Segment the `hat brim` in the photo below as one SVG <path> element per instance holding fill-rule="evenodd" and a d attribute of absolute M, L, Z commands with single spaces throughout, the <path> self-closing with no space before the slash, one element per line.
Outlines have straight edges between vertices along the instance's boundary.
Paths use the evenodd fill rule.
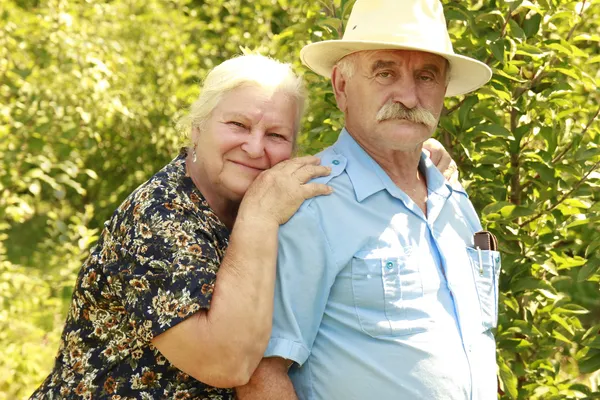
<path fill-rule="evenodd" d="M 416 46 L 402 45 L 391 42 L 330 40 L 308 44 L 302 49 L 300 55 L 302 62 L 309 68 L 320 75 L 331 79 L 332 67 L 342 58 L 352 53 L 365 50 L 382 50 L 393 49 L 422 51 L 442 56 L 449 61 L 451 68 L 451 75 L 445 96 L 449 97 L 463 94 L 473 91 L 487 83 L 492 75 L 491 69 L 485 64 L 477 60 L 464 56 L 428 50 Z"/>

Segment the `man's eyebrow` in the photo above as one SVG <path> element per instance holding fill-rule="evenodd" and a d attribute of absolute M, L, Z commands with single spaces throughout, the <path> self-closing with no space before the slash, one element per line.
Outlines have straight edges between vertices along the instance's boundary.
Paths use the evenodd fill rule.
<path fill-rule="evenodd" d="M 374 72 L 381 69 L 392 67 L 397 65 L 395 61 L 390 61 L 378 60 L 373 63 L 371 68 L 371 72 Z"/>
<path fill-rule="evenodd" d="M 431 63 L 429 63 L 422 66 L 421 70 L 427 71 L 431 71 L 437 74 L 441 73 L 442 71 L 438 65 Z"/>

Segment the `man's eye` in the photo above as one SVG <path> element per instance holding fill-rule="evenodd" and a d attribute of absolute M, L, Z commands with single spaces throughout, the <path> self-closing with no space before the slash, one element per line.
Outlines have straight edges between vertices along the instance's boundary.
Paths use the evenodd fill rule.
<path fill-rule="evenodd" d="M 388 78 L 392 76 L 392 73 L 388 71 L 384 71 L 377 73 L 377 76 L 383 78 Z"/>
<path fill-rule="evenodd" d="M 435 80 L 434 77 L 433 77 L 429 75 L 421 75 L 420 78 L 420 80 L 427 82 L 433 81 Z"/>

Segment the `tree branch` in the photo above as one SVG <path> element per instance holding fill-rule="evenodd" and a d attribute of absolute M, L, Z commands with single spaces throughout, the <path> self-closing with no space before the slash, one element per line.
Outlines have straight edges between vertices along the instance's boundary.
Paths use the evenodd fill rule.
<path fill-rule="evenodd" d="M 552 211 L 568 198 L 569 198 L 571 194 L 577 190 L 598 167 L 600 167 L 600 161 L 597 161 L 591 168 L 573 187 L 572 189 L 561 197 L 556 204 L 553 205 L 548 209 L 537 214 L 519 225 L 520 228 L 538 219 L 542 216 Z"/>
<path fill-rule="evenodd" d="M 560 161 L 572 147 L 573 146 L 573 142 L 571 140 L 571 142 L 550 162 L 554 164 Z M 582 137 L 585 134 L 590 127 L 595 121 L 595 120 L 600 114 L 600 106 L 592 117 L 581 133 Z"/>
<path fill-rule="evenodd" d="M 521 204 L 521 195 L 520 172 L 520 151 L 517 152 L 510 155 L 511 168 L 513 172 L 511 179 L 511 191 L 510 200 L 512 204 L 519 205 Z M 511 110 L 510 119 L 510 125 L 511 131 L 514 135 L 518 125 L 518 111 L 514 106 Z M 518 149 L 520 150 L 520 144 Z"/>

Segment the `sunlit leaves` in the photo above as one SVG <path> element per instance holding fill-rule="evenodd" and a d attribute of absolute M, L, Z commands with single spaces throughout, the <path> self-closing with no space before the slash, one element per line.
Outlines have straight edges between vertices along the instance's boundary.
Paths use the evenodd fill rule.
<path fill-rule="evenodd" d="M 340 38 L 353 0 L 323 0 L 311 2 L 296 0 L 128 0 L 72 2 L 3 1 L 0 13 L 0 300 L 0 346 L 10 350 L 0 362 L 0 400 L 28 395 L 45 371 L 55 347 L 75 273 L 104 220 L 129 192 L 169 160 L 185 140 L 174 130 L 174 122 L 198 93 L 198 85 L 211 67 L 240 52 L 256 50 L 293 64 L 305 79 L 311 97 L 299 139 L 299 152 L 314 153 L 334 142 L 344 123 L 328 81 L 300 66 L 299 49 L 310 41 Z M 498 366 L 505 399 L 558 399 L 599 396 L 585 374 L 599 369 L 600 257 L 600 170 L 599 73 L 600 3 L 596 1 L 518 1 L 474 2 L 443 0 L 455 52 L 485 61 L 495 72 L 491 82 L 476 93 L 448 100 L 437 136 L 451 152 L 461 171 L 461 177 L 486 228 L 498 235 L 503 256 L 498 337 Z M 19 326 L 7 324 L 20 309 Z M 32 354 L 29 363 L 15 359 L 23 353 Z M 45 346 L 40 338 L 48 331 L 50 343 Z"/>

